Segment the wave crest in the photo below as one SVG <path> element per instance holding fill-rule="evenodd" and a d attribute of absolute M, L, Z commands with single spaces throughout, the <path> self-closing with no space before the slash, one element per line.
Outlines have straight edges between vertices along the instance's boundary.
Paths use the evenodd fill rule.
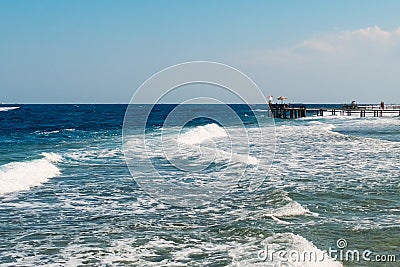
<path fill-rule="evenodd" d="M 0 107 L 0 112 L 3 111 L 4 112 L 16 109 L 20 108 L 18 107 Z"/>
<path fill-rule="evenodd" d="M 59 168 L 53 164 L 61 161 L 63 159 L 60 155 L 53 153 L 40 153 L 44 158 L 23 162 L 14 162 L 10 163 L 0 166 L 0 194 L 22 191 L 23 190 L 28 190 L 32 187 L 37 186 L 48 181 L 49 179 L 57 176 L 61 174 Z"/>
<path fill-rule="evenodd" d="M 335 261 L 335 259 L 331 258 L 323 251 L 316 247 L 313 243 L 301 236 L 296 234 L 290 233 L 282 233 L 280 234 L 275 234 L 267 238 L 262 242 L 264 246 L 267 246 L 275 251 L 293 251 L 298 252 L 299 255 L 306 255 L 312 253 L 317 261 L 311 260 L 305 260 L 293 261 L 289 260 L 281 262 L 280 263 L 280 259 L 274 259 L 274 263 L 278 264 L 287 263 L 287 266 L 317 267 L 321 266 L 332 267 L 342 267 L 343 265 L 339 261 Z"/>
<path fill-rule="evenodd" d="M 184 133 L 179 136 L 178 141 L 180 143 L 193 145 L 194 144 L 199 144 L 206 140 L 211 140 L 214 138 L 218 138 L 227 137 L 228 135 L 224 129 L 215 123 L 211 123 L 203 126 L 198 126 Z"/>
<path fill-rule="evenodd" d="M 292 201 L 282 207 L 275 209 L 272 214 L 273 215 L 277 217 L 289 217 L 305 215 L 309 214 L 312 215 L 317 216 L 317 214 L 315 213 L 310 212 L 307 208 L 303 207 L 302 205 L 295 201 Z"/>

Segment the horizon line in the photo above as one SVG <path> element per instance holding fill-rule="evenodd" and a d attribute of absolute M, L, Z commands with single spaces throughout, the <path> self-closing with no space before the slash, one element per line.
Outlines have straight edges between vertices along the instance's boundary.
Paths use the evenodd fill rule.
<path fill-rule="evenodd" d="M 37 102 L 19 102 L 21 103 L 15 102 L 11 103 L 1 102 L 0 106 L 7 105 L 130 105 L 128 104 L 135 105 L 215 105 L 236 104 L 259 105 L 264 105 L 269 103 L 238 103 L 240 102 L 218 103 L 175 103 L 170 102 L 162 103 L 136 103 L 130 104 L 132 103 L 114 102 L 57 102 L 49 102 L 45 103 Z M 285 102 L 285 104 L 347 104 L 351 102 L 317 102 Z M 375 104 L 377 105 L 381 102 L 357 102 L 358 105 L 368 104 L 369 105 Z M 385 103 L 385 105 L 395 105 L 400 103 Z M 280 104 L 280 102 L 273 102 L 272 104 L 276 103 Z"/>

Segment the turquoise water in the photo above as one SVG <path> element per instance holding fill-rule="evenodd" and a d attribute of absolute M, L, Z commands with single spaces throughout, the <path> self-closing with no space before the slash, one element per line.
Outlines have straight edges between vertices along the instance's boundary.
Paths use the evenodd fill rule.
<path fill-rule="evenodd" d="M 276 153 L 269 173 L 250 169 L 259 177 L 265 178 L 263 185 L 254 192 L 248 192 L 239 185 L 220 199 L 204 206 L 189 208 L 173 206 L 150 196 L 138 186 L 129 171 L 123 154 L 121 132 L 126 105 L 21 105 L 14 109 L 0 107 L 0 247 L 0 262 L 2 266 L 271 266 L 398 266 L 400 242 L 400 163 L 400 118 L 309 117 L 295 120 L 276 120 Z M 395 255 L 398 263 L 384 263 L 327 258 L 317 262 L 295 262 L 277 258 L 261 260 L 259 254 L 266 246 L 270 249 L 295 252 L 312 251 L 320 254 L 330 248 L 337 249 L 338 239 L 345 239 L 348 245 L 341 250 L 373 251 L 370 259 L 377 255 Z M 198 138 L 200 134 L 221 138 L 219 125 L 206 121 L 200 121 L 188 127 L 185 132 Z M 171 107 L 162 105 L 148 126 L 150 132 L 156 134 L 161 131 L 164 119 Z M 254 127 L 252 116 L 245 107 L 234 107 L 248 129 Z M 222 171 L 225 165 L 215 162 L 213 172 Z M 133 146 L 136 155 L 146 157 L 140 147 Z M 241 166 L 246 163 L 237 158 L 232 166 Z M 257 149 L 260 143 L 254 140 L 248 145 Z M 266 116 L 262 106 L 253 111 Z M 227 125 L 233 132 L 237 125 Z M 164 172 L 170 172 L 169 166 L 165 166 Z"/>

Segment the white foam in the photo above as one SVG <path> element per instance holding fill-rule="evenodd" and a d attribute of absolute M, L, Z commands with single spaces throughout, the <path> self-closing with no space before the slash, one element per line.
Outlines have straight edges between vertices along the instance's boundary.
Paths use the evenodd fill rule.
<path fill-rule="evenodd" d="M 324 123 L 317 121 L 311 121 L 310 120 L 309 125 L 311 125 L 324 131 L 333 131 L 331 130 L 335 128 L 335 125 L 326 123 Z"/>
<path fill-rule="evenodd" d="M 52 131 L 42 131 L 44 132 L 39 131 L 35 132 L 38 133 L 40 135 L 44 135 L 55 134 L 60 132 L 60 130 L 54 130 Z"/>
<path fill-rule="evenodd" d="M 292 135 L 297 134 L 305 136 L 309 136 L 314 135 L 317 133 L 324 133 L 328 132 L 331 134 L 337 134 L 332 131 L 336 126 L 332 124 L 320 122 L 321 121 L 310 121 L 309 120 L 308 125 L 281 125 L 276 127 L 276 131 L 278 135 L 280 133 L 282 132 L 287 134 L 288 135 Z"/>
<path fill-rule="evenodd" d="M 0 166 L 0 194 L 22 191 L 23 190 L 28 190 L 32 187 L 37 186 L 48 181 L 48 179 L 55 177 L 61 174 L 60 170 L 53 164 L 62 160 L 62 158 L 60 155 L 53 153 L 42 153 L 43 158 L 24 162 L 14 162 L 10 163 Z"/>
<path fill-rule="evenodd" d="M 194 238 L 185 238 L 186 242 L 183 243 L 157 237 L 147 240 L 132 238 L 124 238 L 113 240 L 104 247 L 93 246 L 93 244 L 82 244 L 78 237 L 69 243 L 68 246 L 61 250 L 59 255 L 63 258 L 57 261 L 64 266 L 74 266 L 74 264 L 89 264 L 88 259 L 94 260 L 93 264 L 108 266 L 124 265 L 145 266 L 167 266 L 218 265 L 218 260 L 223 260 L 225 266 L 311 266 L 342 267 L 341 263 L 329 258 L 318 248 L 309 241 L 301 236 L 290 233 L 283 233 L 274 235 L 264 239 L 263 234 L 256 237 L 251 237 L 241 241 L 227 240 L 204 241 Z M 272 260 L 268 259 L 264 261 L 259 258 L 259 251 L 264 249 L 265 246 L 276 251 L 312 252 L 322 258 L 323 255 L 323 260 L 315 262 L 309 261 L 294 262 L 292 261 L 284 261 L 277 257 Z M 39 255 L 31 258 L 31 262 L 26 256 L 21 259 L 20 264 L 25 265 L 38 265 L 39 259 Z M 96 233 L 98 234 L 107 234 L 110 228 L 104 230 Z M 220 258 L 227 253 L 227 260 Z M 196 261 L 195 257 L 202 257 L 201 261 Z"/>
<path fill-rule="evenodd" d="M 250 155 L 234 153 L 231 154 L 231 159 L 236 162 L 240 162 L 245 163 L 251 165 L 257 165 L 259 164 L 259 160 L 257 158 Z M 220 154 L 230 154 L 230 153 L 223 151 L 219 151 Z"/>
<path fill-rule="evenodd" d="M 105 159 L 110 158 L 119 157 L 122 153 L 120 148 L 115 149 L 109 148 L 99 149 L 101 148 L 96 148 L 92 150 L 72 150 L 64 155 L 65 158 L 70 159 L 77 161 L 82 161 L 98 159 Z"/>
<path fill-rule="evenodd" d="M 155 240 L 151 240 L 143 245 L 135 246 L 131 245 L 136 243 L 136 240 L 127 238 L 113 241 L 112 246 L 108 248 L 101 258 L 102 265 L 117 265 L 120 263 L 130 264 L 134 263 L 138 266 L 167 266 L 170 264 L 173 266 L 183 266 L 172 263 L 167 259 L 165 259 L 161 262 L 148 260 L 145 258 L 159 257 L 158 251 L 160 248 L 165 249 L 170 249 L 177 246 L 174 242 L 162 239 L 163 238 L 156 238 Z M 82 256 L 87 256 L 85 252 Z M 90 248 L 87 249 L 90 251 Z"/>
<path fill-rule="evenodd" d="M 62 132 L 73 132 L 77 130 L 73 128 L 69 128 L 67 129 L 54 130 L 50 131 L 35 131 L 36 134 L 41 135 L 45 135 L 56 134 Z"/>
<path fill-rule="evenodd" d="M 5 112 L 6 111 L 14 110 L 20 108 L 18 107 L 0 107 L 0 112 L 3 111 Z"/>
<path fill-rule="evenodd" d="M 310 214 L 310 215 L 319 216 L 317 215 L 319 214 L 310 212 L 308 209 L 303 207 L 302 205 L 295 201 L 292 201 L 282 207 L 275 209 L 272 214 L 273 215 L 277 217 L 289 217 L 305 215 Z"/>
<path fill-rule="evenodd" d="M 231 152 L 227 152 L 220 149 L 212 148 L 214 149 L 202 148 L 203 151 L 207 151 L 214 158 L 215 156 L 215 161 L 221 160 L 222 161 L 227 161 L 243 163 L 250 165 L 257 165 L 259 164 L 259 160 L 255 157 L 247 154 L 242 154 Z"/>
<path fill-rule="evenodd" d="M 323 251 L 318 248 L 311 242 L 299 235 L 291 233 L 283 233 L 279 234 L 275 234 L 265 239 L 261 242 L 254 240 L 250 240 L 250 242 L 236 245 L 227 252 L 232 259 L 232 263 L 227 266 L 254 267 L 252 266 L 273 266 L 308 267 L 340 267 L 344 266 L 340 262 L 336 261 L 328 256 L 326 251 Z M 313 258 L 309 259 L 308 255 L 312 254 Z M 298 255 L 300 258 L 293 258 Z"/>
<path fill-rule="evenodd" d="M 233 149 L 227 133 L 225 129 L 214 123 L 202 126 L 198 126 L 178 135 L 172 134 L 165 129 L 163 140 L 159 140 L 160 135 L 150 136 L 146 141 L 147 148 L 139 138 L 130 137 L 126 142 L 126 146 L 131 151 L 138 155 L 145 153 L 152 157 L 165 157 L 170 161 L 186 160 L 186 162 L 192 162 L 197 165 L 208 164 L 212 162 L 232 165 L 236 165 L 237 163 L 255 166 L 259 164 L 259 159 L 244 149 L 243 150 Z M 249 145 L 244 143 L 243 147 L 245 148 Z M 203 143 L 205 141 L 211 141 L 211 143 Z M 243 139 L 237 139 L 240 143 Z M 196 162 L 192 161 L 195 157 Z M 233 131 L 236 129 L 229 129 Z"/>
<path fill-rule="evenodd" d="M 43 153 L 40 154 L 46 158 L 44 159 L 46 159 L 51 162 L 58 162 L 62 161 L 63 157 L 57 154 L 52 152 L 48 153 L 47 152 L 43 152 Z"/>
<path fill-rule="evenodd" d="M 340 262 L 328 257 L 327 253 L 317 248 L 314 244 L 303 237 L 299 235 L 291 233 L 284 233 L 280 234 L 275 234 L 265 239 L 262 243 L 265 249 L 266 245 L 270 250 L 278 251 L 295 252 L 294 254 L 302 255 L 304 253 L 308 254 L 312 253 L 316 256 L 311 260 L 308 258 L 305 260 L 300 257 L 301 260 L 296 259 L 290 260 L 290 257 L 287 261 L 279 262 L 280 258 L 272 258 L 273 262 L 277 264 L 281 263 L 285 263 L 289 266 L 316 267 L 322 266 L 327 267 L 339 267 L 343 266 Z"/>
<path fill-rule="evenodd" d="M 179 135 L 178 141 L 179 143 L 188 144 L 199 144 L 206 140 L 211 140 L 215 138 L 227 137 L 228 135 L 224 129 L 218 125 L 214 123 L 210 124 L 209 124 L 202 126 L 198 126 L 184 133 Z"/>
<path fill-rule="evenodd" d="M 272 214 L 267 215 L 269 216 L 275 221 L 279 224 L 287 224 L 285 225 L 289 224 L 293 224 L 292 223 L 282 220 L 278 218 Z"/>
<path fill-rule="evenodd" d="M 320 214 L 316 213 L 310 211 L 297 202 L 292 200 L 288 197 L 284 197 L 289 200 L 289 203 L 281 207 L 272 210 L 268 213 L 263 215 L 271 218 L 279 224 L 290 224 L 292 223 L 282 220 L 282 218 L 294 217 L 297 216 L 302 216 L 306 215 L 318 217 L 319 215 Z"/>

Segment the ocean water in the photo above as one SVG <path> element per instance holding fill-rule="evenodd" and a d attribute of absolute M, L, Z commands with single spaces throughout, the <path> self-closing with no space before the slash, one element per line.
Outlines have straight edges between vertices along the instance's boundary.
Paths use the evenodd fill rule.
<path fill-rule="evenodd" d="M 211 157 L 210 175 L 224 171 L 228 165 L 232 168 L 249 167 L 252 174 L 265 181 L 256 191 L 250 192 L 238 185 L 220 198 L 205 205 L 193 207 L 175 206 L 152 197 L 135 182 L 127 166 L 122 145 L 122 126 L 127 105 L 1 105 L 0 113 L 0 266 L 398 266 L 400 245 L 400 117 L 362 118 L 343 116 L 308 117 L 294 120 L 275 120 L 276 152 L 269 172 L 251 168 L 264 159 L 256 157 L 243 157 L 240 152 L 230 157 L 233 162 L 224 162 L 225 153 L 220 152 L 218 160 Z M 186 131 L 173 139 L 188 146 L 226 138 L 224 127 L 234 131 L 239 125 L 221 125 L 203 118 L 187 125 Z M 337 257 L 325 257 L 317 262 L 288 260 L 277 257 L 265 259 L 261 257 L 267 247 L 269 251 L 312 252 L 320 256 L 330 248 L 338 250 Z M 159 105 L 146 125 L 146 131 L 153 135 L 173 129 L 162 126 L 173 105 Z M 251 130 L 255 125 L 254 114 L 268 116 L 264 106 L 253 106 L 253 113 L 245 106 L 232 106 L 247 129 Z M 165 173 L 174 177 L 175 173 L 164 156 L 148 154 L 139 146 L 132 145 L 132 149 L 137 158 L 153 157 L 154 163 Z M 358 262 L 340 257 L 339 252 L 371 250 L 371 261 L 362 260 Z M 377 263 L 375 255 L 395 255 L 398 262 Z M 261 146 L 255 138 L 248 145 L 256 151 Z M 186 182 L 195 186 L 197 181 L 193 179 Z M 213 107 L 218 113 L 218 104 Z"/>

